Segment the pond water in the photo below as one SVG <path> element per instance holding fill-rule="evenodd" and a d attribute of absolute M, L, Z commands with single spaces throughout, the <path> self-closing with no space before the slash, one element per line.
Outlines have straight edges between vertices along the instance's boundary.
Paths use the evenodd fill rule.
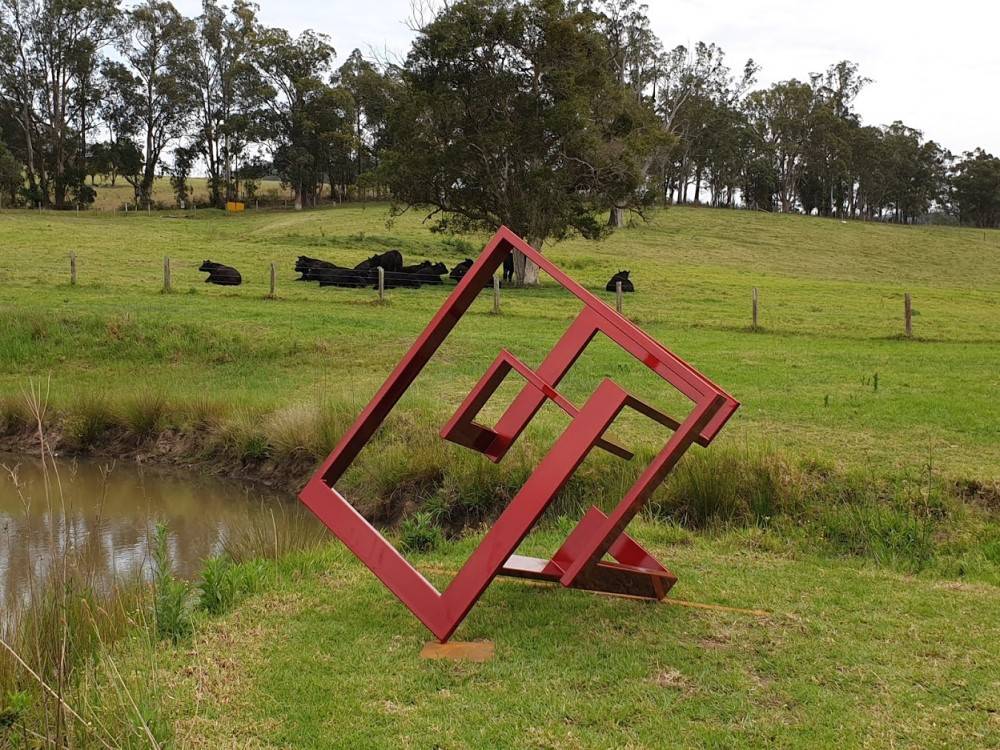
<path fill-rule="evenodd" d="M 301 534 L 316 538 L 323 528 L 294 497 L 249 489 L 237 482 L 206 478 L 196 470 L 185 472 L 145 468 L 133 463 L 59 461 L 57 474 L 43 471 L 39 459 L 0 455 L 0 606 L 5 610 L 26 602 L 33 582 L 41 581 L 59 550 L 71 547 L 99 586 L 151 572 L 150 539 L 157 522 L 165 523 L 169 531 L 169 547 L 175 573 L 189 579 L 197 576 L 205 559 L 223 552 L 226 542 L 256 526 L 264 538 Z"/>

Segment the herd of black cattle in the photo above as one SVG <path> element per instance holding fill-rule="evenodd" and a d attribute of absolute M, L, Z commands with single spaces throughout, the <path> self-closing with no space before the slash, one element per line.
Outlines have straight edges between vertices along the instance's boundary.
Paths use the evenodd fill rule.
<path fill-rule="evenodd" d="M 415 265 L 404 266 L 402 253 L 396 249 L 375 255 L 351 268 L 340 266 L 330 262 L 300 255 L 295 264 L 295 271 L 301 275 L 296 281 L 315 281 L 322 287 L 327 286 L 357 288 L 378 286 L 379 268 L 383 270 L 384 288 L 406 287 L 417 288 L 424 284 L 437 285 L 443 284 L 446 276 L 456 282 L 461 280 L 475 262 L 467 258 L 449 270 L 444 263 L 425 260 Z M 198 269 L 209 274 L 205 282 L 227 286 L 239 286 L 243 281 L 239 271 L 232 267 L 206 260 Z M 617 283 L 622 282 L 622 292 L 634 292 L 634 286 L 629 277 L 629 270 L 617 272 L 608 282 L 605 291 L 616 292 Z M 514 274 L 513 259 L 509 256 L 503 260 L 503 281 L 509 284 Z"/>

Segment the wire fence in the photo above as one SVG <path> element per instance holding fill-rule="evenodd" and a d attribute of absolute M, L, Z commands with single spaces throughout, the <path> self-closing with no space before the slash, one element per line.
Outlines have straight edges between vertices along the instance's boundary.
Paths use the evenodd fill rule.
<path fill-rule="evenodd" d="M 423 288 L 449 290 L 460 280 L 447 273 L 438 274 L 428 270 L 395 271 L 382 268 L 353 268 L 334 266 L 294 270 L 301 276 L 292 282 L 318 283 L 321 288 L 370 290 L 374 293 L 373 302 L 387 303 L 389 290 Z M 235 272 L 237 277 L 220 277 L 215 283 L 219 285 L 264 290 L 263 299 L 276 299 L 279 295 L 279 265 L 271 261 L 248 276 L 229 266 L 222 267 L 221 272 Z M 56 265 L 52 260 L 30 266 L 36 280 L 58 283 L 61 276 L 73 287 L 88 281 L 86 260 L 75 252 L 69 252 L 63 265 Z M 163 293 L 174 292 L 179 272 L 183 283 L 210 281 L 212 273 L 200 262 L 165 257 L 162 261 L 158 282 Z M 129 272 L 136 278 L 157 279 L 155 266 L 151 262 L 130 261 L 115 264 L 116 273 Z M 751 287 L 747 310 L 750 314 L 749 331 L 762 331 L 762 295 L 759 287 Z M 905 291 L 901 310 L 902 336 L 913 338 L 913 296 Z M 501 314 L 503 284 L 499 274 L 493 277 L 492 284 L 485 287 L 482 293 L 492 292 L 492 314 Z M 613 305 L 619 314 L 626 315 L 625 296 L 622 281 L 616 281 L 613 293 Z M 0 283 L 25 277 L 24 268 L 0 265 Z"/>

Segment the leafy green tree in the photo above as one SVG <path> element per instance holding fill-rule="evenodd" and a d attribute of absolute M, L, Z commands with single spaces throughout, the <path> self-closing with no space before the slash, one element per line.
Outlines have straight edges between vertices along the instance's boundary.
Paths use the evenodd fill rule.
<path fill-rule="evenodd" d="M 606 42 L 598 32 L 594 13 L 571 9 L 559 0 L 461 0 L 447 6 L 419 32 L 402 72 L 403 90 L 390 116 L 391 146 L 384 154 L 380 172 L 400 206 L 430 206 L 436 230 L 492 230 L 505 224 L 540 249 L 546 240 L 578 233 L 587 238 L 601 238 L 608 229 L 594 213 L 618 205 L 642 209 L 635 199 L 645 182 L 644 166 L 650 140 L 660 130 L 648 121 L 646 108 L 635 105 L 635 97 L 619 84 L 606 61 Z M 520 283 L 536 283 L 538 269 L 518 255 L 514 269 Z"/>
<path fill-rule="evenodd" d="M 822 74 L 814 74 L 810 77 L 814 95 L 810 126 L 811 131 L 806 150 L 805 165 L 799 191 L 802 205 L 807 214 L 815 210 L 822 216 L 853 214 L 853 188 L 856 181 L 856 165 L 853 159 L 854 132 L 860 127 L 860 121 L 853 109 L 854 100 L 871 80 L 860 75 L 856 64 L 849 61 L 841 61 Z"/>
<path fill-rule="evenodd" d="M 978 148 L 973 152 L 964 153 L 964 158 L 953 167 L 952 181 L 954 193 L 953 197 L 962 222 L 982 228 L 1000 228 L 1000 159 Z"/>
<path fill-rule="evenodd" d="M 136 176 L 130 176 L 128 171 L 121 172 L 134 186 L 137 199 L 144 203 L 151 200 L 153 185 L 163 152 L 169 144 L 188 134 L 195 103 L 194 90 L 189 79 L 189 62 L 197 53 L 194 22 L 179 13 L 172 3 L 160 0 L 145 0 L 127 12 L 123 30 L 118 42 L 118 50 L 128 65 L 106 64 L 104 79 L 118 110 L 113 115 L 120 140 L 134 135 L 138 140 L 143 157 L 142 171 Z"/>
<path fill-rule="evenodd" d="M 65 208 L 67 197 L 85 173 L 86 133 L 91 127 L 90 115 L 96 102 L 93 81 L 101 50 L 111 40 L 118 11 L 116 0 L 0 0 L 0 94 L 17 114 L 30 194 L 42 203 L 53 202 L 56 208 Z"/>
<path fill-rule="evenodd" d="M 927 213 L 933 204 L 944 199 L 946 178 L 945 153 L 934 141 L 923 141 L 921 132 L 897 121 L 883 130 L 887 161 L 887 191 L 886 196 L 891 207 L 893 220 L 900 223 L 908 223 Z"/>
<path fill-rule="evenodd" d="M 777 195 L 782 212 L 790 212 L 795 206 L 800 182 L 806 163 L 805 157 L 811 133 L 811 117 L 814 99 L 812 85 L 794 79 L 777 83 L 766 89 L 751 93 L 747 102 L 748 120 L 757 140 L 757 151 L 770 160 L 773 173 L 777 180 Z"/>
<path fill-rule="evenodd" d="M 259 28 L 256 17 L 256 6 L 242 0 L 237 0 L 230 10 L 211 0 L 203 0 L 203 12 L 195 21 L 197 26 L 196 41 L 197 53 L 191 63 L 192 79 L 197 89 L 197 104 L 195 112 L 193 147 L 205 164 L 207 171 L 210 203 L 221 208 L 228 199 L 237 199 L 239 192 L 238 178 L 240 164 L 250 143 L 261 139 L 261 112 L 266 91 L 254 62 L 255 49 Z"/>
<path fill-rule="evenodd" d="M 301 210 L 306 200 L 315 200 L 324 180 L 325 156 L 321 151 L 320 125 L 316 117 L 316 100 L 325 96 L 330 89 L 325 82 L 335 52 L 325 35 L 306 30 L 295 39 L 284 29 L 268 28 L 259 33 L 255 61 L 267 87 L 264 99 L 268 108 L 267 119 L 275 166 L 284 183 L 292 186 L 296 208 Z"/>
<path fill-rule="evenodd" d="M 91 184 L 95 186 L 97 175 L 110 176 L 114 186 L 115 182 L 116 176 L 115 166 L 111 154 L 112 144 L 105 142 L 98 142 L 90 145 L 87 163 L 87 173 L 91 178 Z"/>
<path fill-rule="evenodd" d="M 188 180 L 198 154 L 197 150 L 192 147 L 178 147 L 174 149 L 172 166 L 170 170 L 170 181 L 177 205 L 182 208 L 189 206 L 192 200 Z"/>

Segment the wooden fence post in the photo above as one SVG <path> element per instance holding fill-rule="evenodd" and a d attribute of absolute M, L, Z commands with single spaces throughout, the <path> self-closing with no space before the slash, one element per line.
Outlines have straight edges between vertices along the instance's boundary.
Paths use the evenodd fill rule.
<path fill-rule="evenodd" d="M 501 314 L 500 297 L 500 280 L 498 276 L 493 276 L 493 314 L 497 315 Z"/>
<path fill-rule="evenodd" d="M 378 269 L 378 298 L 380 303 L 384 303 L 385 299 L 385 272 L 383 267 L 379 266 Z"/>
<path fill-rule="evenodd" d="M 170 260 L 168 256 L 164 256 L 163 267 L 163 291 L 167 293 L 171 292 L 172 287 L 171 270 Z"/>
<path fill-rule="evenodd" d="M 908 338 L 912 337 L 912 301 L 910 293 L 904 293 L 904 316 L 905 336 Z"/>
<path fill-rule="evenodd" d="M 622 314 L 623 310 L 623 294 L 622 281 L 619 279 L 616 283 L 616 309 L 619 314 Z"/>
<path fill-rule="evenodd" d="M 75 286 L 77 283 L 77 258 L 76 253 L 71 251 L 70 254 L 70 274 L 71 276 L 70 283 Z"/>
<path fill-rule="evenodd" d="M 752 330 L 757 332 L 758 328 L 759 295 L 759 291 L 757 287 L 753 287 L 752 292 Z"/>
<path fill-rule="evenodd" d="M 276 265 L 273 261 L 270 265 L 270 290 L 269 297 L 273 299 L 276 298 L 276 280 L 277 274 L 276 269 Z"/>

